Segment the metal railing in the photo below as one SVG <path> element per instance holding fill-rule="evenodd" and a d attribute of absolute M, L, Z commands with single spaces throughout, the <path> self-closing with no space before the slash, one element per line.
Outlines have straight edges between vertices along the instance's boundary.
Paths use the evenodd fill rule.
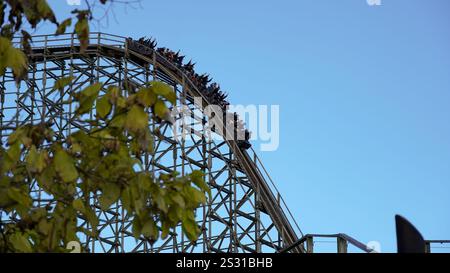
<path fill-rule="evenodd" d="M 288 252 L 298 246 L 302 244 L 307 253 L 315 253 L 315 244 L 317 241 L 316 239 L 322 238 L 335 239 L 335 242 L 327 241 L 331 243 L 336 243 L 336 249 L 335 249 L 337 253 L 348 253 L 348 247 L 352 246 L 361 251 L 365 253 L 377 253 L 375 250 L 370 248 L 366 245 L 360 242 L 347 234 L 340 233 L 338 234 L 308 234 L 304 236 L 292 245 L 278 252 L 283 253 Z"/>
<path fill-rule="evenodd" d="M 439 252 L 448 253 L 450 252 L 450 240 L 425 240 L 425 245 L 426 247 L 425 252 L 428 253 L 435 253 Z"/>
<path fill-rule="evenodd" d="M 299 239 L 300 238 L 304 236 L 304 235 L 298 223 L 295 219 L 285 200 L 280 193 L 274 182 L 261 160 L 256 153 L 252 147 L 248 151 L 250 155 L 257 167 L 257 170 L 260 172 L 261 176 L 265 178 L 265 180 L 269 182 L 267 184 L 276 196 L 278 204 L 288 218 L 289 221 L 294 224 L 295 230 L 298 234 Z"/>
<path fill-rule="evenodd" d="M 75 46 L 80 46 L 80 43 L 75 33 L 64 33 L 66 34 L 55 35 L 57 34 L 35 35 L 32 36 L 31 47 L 34 48 L 50 48 L 54 47 Z M 114 46 L 116 47 L 123 48 L 125 47 L 126 37 L 98 32 L 90 32 L 88 38 L 89 44 Z M 22 37 L 18 36 L 13 38 L 12 42 L 15 47 L 21 47 L 21 41 Z"/>

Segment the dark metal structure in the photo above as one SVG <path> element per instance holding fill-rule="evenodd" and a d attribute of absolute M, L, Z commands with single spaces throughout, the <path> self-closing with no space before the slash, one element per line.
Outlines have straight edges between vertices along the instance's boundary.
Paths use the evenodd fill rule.
<path fill-rule="evenodd" d="M 187 105 L 193 113 L 190 133 L 187 138 L 177 139 L 172 133 L 170 124 L 157 125 L 164 136 L 155 140 L 155 153 L 145 155 L 144 161 L 147 170 L 157 173 L 177 171 L 182 175 L 196 169 L 204 171 L 207 175 L 206 179 L 212 191 L 212 197 L 208 204 L 197 210 L 198 222 L 202 229 L 201 235 L 195 244 L 190 243 L 183 235 L 180 228 L 173 229 L 168 238 L 152 244 L 143 238 L 135 241 L 131 231 L 131 219 L 126 216 L 120 202 L 106 212 L 96 209 L 100 222 L 99 228 L 100 234 L 97 238 L 82 236 L 82 247 L 89 252 L 277 252 L 297 242 L 303 235 L 263 165 L 250 145 L 241 145 L 236 141 L 219 138 L 204 138 L 204 117 L 201 112 L 204 106 L 212 103 L 183 70 L 151 47 L 130 48 L 130 42 L 124 37 L 100 33 L 90 33 L 90 44 L 84 54 L 80 54 L 79 42 L 73 34 L 34 36 L 27 79 L 17 86 L 11 74 L 0 77 L 0 141 L 4 144 L 9 134 L 20 125 L 51 120 L 55 130 L 60 138 L 77 130 L 85 130 L 72 117 L 75 106 L 61 103 L 71 98 L 70 94 L 81 90 L 89 84 L 99 81 L 106 85 L 133 86 L 138 87 L 152 80 L 162 81 L 172 86 L 178 95 L 179 103 Z M 63 90 L 53 90 L 54 82 L 63 76 L 73 76 L 75 81 Z M 53 201 L 44 199 L 38 185 L 32 185 L 38 207 Z M 290 248 L 289 252 L 305 252 L 302 244 Z M 93 208 L 99 208 L 94 195 L 90 203 Z M 201 97 L 201 105 L 195 103 L 194 97 Z M 2 213 L 1 220 L 12 216 Z M 15 39 L 16 46 L 20 46 L 20 39 Z M 80 225 L 85 225 L 81 218 Z"/>
<path fill-rule="evenodd" d="M 349 246 L 351 246 L 357 251 L 365 253 L 377 253 L 372 249 L 370 249 L 367 245 L 360 242 L 347 234 L 340 233 L 338 234 L 306 234 L 295 243 L 279 251 L 281 253 L 286 253 L 292 251 L 296 247 L 300 246 L 304 249 L 306 253 L 315 253 L 315 244 L 322 242 L 336 244 L 336 253 L 348 253 Z M 335 241 L 318 241 L 321 239 L 330 239 Z"/>
<path fill-rule="evenodd" d="M 398 253 L 425 253 L 426 249 L 426 244 L 424 239 L 422 235 L 415 226 L 410 223 L 407 219 L 399 215 L 395 216 L 396 227 L 397 241 L 397 245 Z"/>

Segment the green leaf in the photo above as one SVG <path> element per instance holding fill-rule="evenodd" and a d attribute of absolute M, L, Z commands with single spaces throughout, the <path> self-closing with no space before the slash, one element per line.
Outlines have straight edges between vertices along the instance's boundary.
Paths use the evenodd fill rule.
<path fill-rule="evenodd" d="M 31 220 L 33 221 L 37 221 L 41 219 L 42 218 L 46 217 L 47 213 L 47 210 L 44 208 L 36 208 L 38 209 L 33 209 L 33 211 L 31 213 Z"/>
<path fill-rule="evenodd" d="M 19 204 L 25 207 L 30 207 L 32 203 L 32 202 L 29 195 L 25 192 L 17 188 L 13 187 L 9 187 L 7 191 L 8 197 L 15 201 Z"/>
<path fill-rule="evenodd" d="M 187 236 L 189 240 L 193 242 L 197 240 L 200 232 L 200 230 L 196 222 L 191 220 L 187 220 L 182 222 L 182 228 L 184 232 Z"/>
<path fill-rule="evenodd" d="M 65 20 L 61 23 L 59 25 L 55 34 L 58 35 L 62 34 L 66 32 L 66 28 L 70 26 L 72 24 L 72 20 L 73 19 L 69 18 Z"/>
<path fill-rule="evenodd" d="M 85 216 L 87 221 L 91 224 L 93 233 L 96 233 L 97 227 L 99 223 L 99 221 L 97 215 L 96 215 L 94 210 L 92 210 L 92 208 L 88 206 L 85 206 L 83 215 Z"/>
<path fill-rule="evenodd" d="M 47 165 L 46 160 L 47 155 L 45 151 L 39 152 L 37 150 L 35 146 L 36 145 L 32 145 L 26 158 L 27 168 L 27 169 L 31 172 L 41 173 Z"/>
<path fill-rule="evenodd" d="M 11 41 L 4 37 L 0 37 L 0 75 L 4 74 L 6 68 L 12 68 L 14 75 L 19 76 L 23 75 L 26 71 L 27 65 L 27 59 L 25 55 L 21 50 L 17 49 L 12 46 Z"/>
<path fill-rule="evenodd" d="M 87 16 L 87 14 L 80 14 L 79 18 L 76 24 L 75 25 L 75 32 L 81 44 L 80 51 L 83 52 L 85 51 L 89 43 L 89 26 Z"/>
<path fill-rule="evenodd" d="M 23 30 L 21 30 L 21 46 L 23 51 L 27 54 L 31 54 L 32 49 L 31 48 L 32 37 L 31 36 L 27 31 Z"/>
<path fill-rule="evenodd" d="M 27 133 L 24 127 L 18 127 L 13 133 L 9 135 L 8 140 L 8 144 L 11 145 L 18 141 L 20 141 L 22 142 L 23 137 L 26 137 L 26 133 Z"/>
<path fill-rule="evenodd" d="M 56 150 L 56 151 L 54 159 L 54 164 L 56 172 L 60 175 L 61 179 L 65 182 L 70 182 L 76 180 L 78 177 L 78 173 L 75 167 L 73 159 L 71 158 L 67 152 L 65 152 L 61 147 Z"/>
<path fill-rule="evenodd" d="M 9 66 L 8 59 L 8 53 L 11 46 L 12 46 L 10 40 L 4 37 L 0 37 L 0 75 L 2 75 L 5 73 L 5 69 Z"/>
<path fill-rule="evenodd" d="M 123 206 L 127 211 L 131 211 L 132 209 L 132 194 L 130 188 L 127 188 L 123 190 L 121 194 L 121 201 Z"/>
<path fill-rule="evenodd" d="M 159 193 L 154 196 L 153 197 L 155 201 L 158 208 L 165 213 L 169 212 L 168 211 L 168 208 L 164 198 L 161 193 L 161 190 L 160 193 Z"/>
<path fill-rule="evenodd" d="M 154 240 L 157 240 L 159 231 L 154 220 L 150 217 L 149 217 L 142 226 L 142 228 L 141 233 L 146 237 L 150 238 Z"/>
<path fill-rule="evenodd" d="M 96 83 L 94 84 L 89 86 L 79 93 L 75 95 L 75 97 L 79 102 L 79 106 L 76 111 L 76 114 L 79 115 L 84 114 L 91 111 L 93 107 L 93 105 L 98 95 L 98 94 L 102 87 L 102 83 Z"/>
<path fill-rule="evenodd" d="M 141 234 L 142 229 L 142 225 L 139 218 L 136 216 L 135 216 L 132 222 L 132 231 L 133 235 L 137 240 Z"/>
<path fill-rule="evenodd" d="M 141 104 L 146 107 L 149 107 L 154 105 L 157 99 L 156 94 L 154 93 L 152 88 L 141 88 L 136 94 L 137 101 Z"/>
<path fill-rule="evenodd" d="M 56 177 L 56 172 L 53 165 L 49 165 L 44 169 L 42 173 L 41 173 L 36 176 L 39 186 L 47 190 L 51 187 L 54 181 L 55 175 Z"/>
<path fill-rule="evenodd" d="M 112 106 L 109 101 L 109 99 L 107 95 L 105 95 L 103 96 L 97 100 L 96 107 L 97 114 L 99 117 L 99 118 L 103 119 L 111 112 Z"/>
<path fill-rule="evenodd" d="M 121 192 L 120 187 L 117 185 L 113 183 L 105 183 L 102 188 L 102 194 L 100 198 L 99 199 L 100 205 L 103 210 L 107 210 L 114 203 L 119 199 Z"/>
<path fill-rule="evenodd" d="M 99 92 L 101 89 L 103 85 L 102 83 L 98 82 L 97 82 L 85 88 L 82 92 L 83 95 L 87 97 L 97 97 Z"/>
<path fill-rule="evenodd" d="M 73 81 L 74 77 L 72 76 L 67 76 L 69 77 L 64 77 L 59 79 L 56 81 L 52 90 L 61 90 L 66 86 L 68 85 Z"/>
<path fill-rule="evenodd" d="M 156 115 L 162 119 L 165 119 L 167 117 L 168 111 L 168 110 L 164 102 L 165 101 L 157 100 L 154 107 L 155 113 Z"/>
<path fill-rule="evenodd" d="M 120 96 L 121 98 L 121 93 L 119 88 L 118 86 L 110 85 L 107 89 L 107 94 L 110 100 L 111 105 L 112 104 L 116 104 L 117 101 Z"/>
<path fill-rule="evenodd" d="M 9 237 L 9 241 L 18 252 L 22 252 L 27 253 L 32 252 L 32 247 L 29 241 L 26 237 L 26 236 L 18 232 L 16 232 Z"/>
<path fill-rule="evenodd" d="M 17 162 L 20 158 L 21 151 L 20 144 L 19 142 L 15 142 L 14 144 L 10 146 L 6 153 L 9 158 L 13 164 L 17 163 Z"/>
<path fill-rule="evenodd" d="M 183 231 L 191 241 L 196 241 L 200 232 L 199 226 L 197 224 L 195 220 L 195 215 L 193 211 L 192 210 L 189 210 L 185 211 L 184 216 L 182 222 L 182 227 Z"/>
<path fill-rule="evenodd" d="M 185 207 L 185 202 L 182 196 L 179 194 L 175 192 L 176 193 L 172 193 L 171 198 L 177 205 L 184 209 Z"/>
<path fill-rule="evenodd" d="M 162 224 L 161 228 L 162 230 L 161 236 L 163 239 L 167 238 L 168 234 L 169 236 L 170 231 L 170 227 L 167 221 L 163 221 Z"/>
<path fill-rule="evenodd" d="M 25 73 L 27 65 L 27 59 L 24 53 L 20 50 L 15 48 L 11 48 L 9 51 L 9 58 L 10 64 L 9 64 L 13 71 L 14 75 L 19 76 Z"/>
<path fill-rule="evenodd" d="M 208 193 L 209 195 L 211 191 L 209 187 L 205 181 L 204 180 L 204 173 L 198 170 L 194 170 L 190 175 L 190 177 L 193 183 L 202 190 Z"/>
<path fill-rule="evenodd" d="M 142 130 L 143 130 L 148 127 L 148 115 L 141 106 L 133 105 L 131 109 L 127 114 L 127 116 L 125 122 L 125 128 L 130 131 L 135 132 Z"/>
<path fill-rule="evenodd" d="M 83 201 L 80 199 L 75 199 L 72 203 L 73 208 L 78 211 L 84 214 L 85 212 L 85 207 Z"/>
<path fill-rule="evenodd" d="M 45 219 L 41 219 L 38 223 L 38 228 L 37 226 L 38 231 L 46 236 L 50 233 L 51 229 L 51 224 Z"/>
<path fill-rule="evenodd" d="M 123 129 L 124 126 L 126 121 L 127 116 L 123 114 L 119 114 L 114 116 L 110 123 L 110 127 L 114 128 L 118 128 Z"/>
<path fill-rule="evenodd" d="M 203 192 L 196 189 L 192 187 L 187 189 L 188 195 L 192 200 L 193 201 L 197 203 L 202 203 L 202 204 L 206 203 L 206 197 Z"/>
<path fill-rule="evenodd" d="M 121 97 L 118 97 L 115 105 L 116 105 L 118 109 L 125 109 L 127 106 L 127 102 L 125 98 L 120 96 Z"/>
<path fill-rule="evenodd" d="M 176 94 L 174 90 L 168 85 L 162 82 L 158 81 L 155 81 L 151 82 L 151 87 L 154 93 L 158 95 L 160 95 L 167 99 L 167 100 L 173 104 L 177 103 L 176 102 Z"/>
<path fill-rule="evenodd" d="M 32 145 L 26 157 L 26 159 L 27 167 L 30 172 L 34 172 L 36 169 L 35 165 L 37 160 L 38 154 L 35 145 Z"/>
<path fill-rule="evenodd" d="M 52 10 L 48 4 L 46 0 L 37 0 L 37 10 L 40 15 L 43 19 L 47 19 L 51 21 L 53 23 L 57 23 L 55 16 Z"/>
<path fill-rule="evenodd" d="M 179 222 L 182 218 L 182 213 L 183 213 L 182 209 L 178 206 L 172 205 L 170 208 L 168 213 L 167 214 L 167 215 L 171 222 L 175 223 Z"/>

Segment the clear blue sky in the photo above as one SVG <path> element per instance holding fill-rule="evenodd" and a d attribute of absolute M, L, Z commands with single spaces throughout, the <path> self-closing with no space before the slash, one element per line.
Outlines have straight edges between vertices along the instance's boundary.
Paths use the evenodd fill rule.
<path fill-rule="evenodd" d="M 119 4 L 115 10 L 117 21 L 111 20 L 101 31 L 124 36 L 138 37 L 146 35 L 156 37 L 160 44 L 182 52 L 197 61 L 197 71 L 210 73 L 230 95 L 233 104 L 279 104 L 281 115 L 281 138 L 279 151 L 259 153 L 305 233 L 346 233 L 363 242 L 375 240 L 381 242 L 382 251 L 396 252 L 394 215 L 398 213 L 407 217 L 420 229 L 426 239 L 450 239 L 450 0 L 382 0 L 382 6 L 368 6 L 365 0 L 271 0 L 227 0 L 163 1 L 143 0 L 141 8 L 124 10 Z M 49 0 L 58 12 L 66 12 L 73 8 L 60 0 Z"/>

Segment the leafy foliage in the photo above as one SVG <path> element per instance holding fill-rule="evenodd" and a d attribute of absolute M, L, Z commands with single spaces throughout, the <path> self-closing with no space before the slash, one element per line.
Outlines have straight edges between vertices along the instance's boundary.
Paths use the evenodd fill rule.
<path fill-rule="evenodd" d="M 56 137 L 50 121 L 37 124 L 28 124 L 16 129 L 8 138 L 7 147 L 0 146 L 0 214 L 11 216 L 10 221 L 0 221 L 0 252 L 66 252 L 65 246 L 71 241 L 78 241 L 81 233 L 94 238 L 98 235 L 97 227 L 100 221 L 92 208 L 97 201 L 101 210 L 106 211 L 116 204 L 122 205 L 132 222 L 133 236 L 153 241 L 167 237 L 173 227 L 181 224 L 183 231 L 190 240 L 195 241 L 200 231 L 195 219 L 195 209 L 206 202 L 206 194 L 209 190 L 201 171 L 193 171 L 190 175 L 181 176 L 177 173 L 157 174 L 145 170 L 142 160 L 144 155 L 153 153 L 154 139 L 157 133 L 150 130 L 150 122 L 169 121 L 169 105 L 176 104 L 176 95 L 172 88 L 162 82 L 150 82 L 133 94 L 127 95 L 127 91 L 118 86 L 95 83 L 76 93 L 71 94 L 73 102 L 77 103 L 74 119 L 85 128 L 91 128 L 87 131 L 76 131 L 62 138 Z M 31 50 L 31 36 L 21 28 L 24 18 L 34 29 L 41 21 L 48 21 L 56 25 L 56 34 L 63 34 L 72 24 L 72 18 L 65 19 L 62 23 L 58 22 L 46 0 L 0 0 L 0 76 L 8 69 L 12 70 L 18 82 L 25 76 L 27 71 L 27 58 L 25 53 Z M 73 10 L 76 20 L 74 31 L 80 41 L 80 51 L 85 50 L 88 45 L 90 10 Z M 30 189 L 36 183 L 48 200 L 46 207 L 38 206 Z M 74 77 L 64 77 L 56 81 L 53 90 L 62 90 L 73 82 Z M 19 30 L 22 35 L 22 50 L 13 47 L 11 39 Z M 87 222 L 90 228 L 80 224 L 80 218 Z M 104 5 L 108 0 L 99 0 Z M 94 114 L 94 119 L 85 118 Z"/>
<path fill-rule="evenodd" d="M 81 118 L 78 120 L 92 129 L 88 131 L 77 131 L 63 139 L 56 140 L 50 124 L 28 125 L 17 129 L 8 139 L 8 149 L 1 151 L 0 186 L 0 209 L 8 213 L 17 212 L 20 218 L 17 223 L 4 225 L 3 235 L 8 239 L 0 242 L 0 250 L 25 252 L 34 251 L 64 251 L 64 245 L 71 240 L 77 240 L 77 233 L 82 232 L 90 236 L 95 236 L 95 228 L 98 224 L 98 220 L 89 203 L 90 197 L 94 194 L 99 196 L 98 200 L 101 210 L 107 210 L 114 204 L 120 202 L 133 222 L 133 234 L 136 238 L 143 237 L 153 241 L 168 236 L 170 229 L 181 223 L 184 232 L 190 240 L 196 240 L 200 230 L 195 220 L 195 209 L 206 202 L 205 194 L 210 190 L 204 181 L 202 172 L 196 171 L 182 178 L 176 173 L 155 175 L 145 170 L 141 159 L 143 154 L 153 152 L 153 141 L 154 133 L 149 130 L 150 112 L 156 112 L 156 106 L 166 101 L 167 93 L 163 97 L 160 88 L 168 88 L 158 82 L 152 82 L 132 96 L 124 97 L 118 86 L 103 86 L 100 82 L 72 95 L 78 101 L 77 116 L 95 111 L 97 117 L 94 121 Z M 52 205 L 46 208 L 33 207 L 29 185 L 36 181 L 45 194 L 51 197 Z M 93 228 L 90 232 L 78 226 L 77 215 L 89 222 Z M 55 88 L 60 88 L 62 83 L 67 84 L 65 79 L 55 84 Z M 124 117 L 124 122 L 113 122 Z M 99 96 L 101 90 L 105 91 L 105 95 Z M 151 100 L 137 98 L 152 98 Z"/>
<path fill-rule="evenodd" d="M 31 37 L 28 32 L 22 29 L 25 19 L 34 30 L 42 21 L 48 21 L 56 26 L 55 34 L 59 35 L 65 33 L 67 28 L 72 25 L 72 18 L 68 18 L 59 23 L 53 11 L 46 0 L 0 0 L 0 7 L 0 75 L 4 74 L 6 68 L 11 68 L 17 81 L 23 78 L 26 71 L 27 59 L 23 52 L 13 47 L 11 41 L 13 36 L 19 31 L 22 37 L 21 46 L 27 54 L 31 49 Z M 74 27 L 74 32 L 77 36 L 80 42 L 80 49 L 82 53 L 87 48 L 89 41 L 89 20 L 92 16 L 90 9 L 84 10 L 76 9 L 72 11 L 77 21 Z M 100 3 L 104 4 L 108 1 L 102 1 Z"/>
<path fill-rule="evenodd" d="M 11 43 L 8 39 L 4 37 L 0 37 L 0 75 L 4 75 L 6 68 L 11 68 L 15 76 L 20 76 L 24 74 L 26 70 L 27 61 L 24 53 L 20 50 L 13 47 Z"/>

